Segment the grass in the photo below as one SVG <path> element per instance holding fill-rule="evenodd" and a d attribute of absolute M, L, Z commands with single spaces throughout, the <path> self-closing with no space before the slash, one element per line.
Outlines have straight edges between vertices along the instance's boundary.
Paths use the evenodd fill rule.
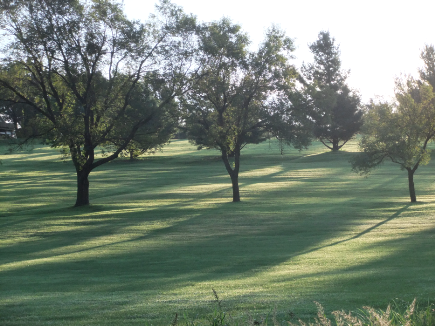
<path fill-rule="evenodd" d="M 216 151 L 196 151 L 187 141 L 173 141 L 164 151 L 135 162 L 121 159 L 105 165 L 90 175 L 92 205 L 75 209 L 75 175 L 71 162 L 61 163 L 58 150 L 37 146 L 31 151 L 0 156 L 0 325 L 169 325 L 176 314 L 194 320 L 204 319 L 214 306 L 213 288 L 219 294 L 224 311 L 235 320 L 260 318 L 275 309 L 278 320 L 310 320 L 316 316 L 317 308 L 313 301 L 319 301 L 326 311 L 358 309 L 367 306 L 384 309 L 393 300 L 409 305 L 414 298 L 429 304 L 435 301 L 435 187 L 433 174 L 435 161 L 419 169 L 415 178 L 418 204 L 409 204 L 406 173 L 388 163 L 367 178 L 352 174 L 348 160 L 356 149 L 354 143 L 339 153 L 327 152 L 319 143 L 304 152 L 288 149 L 282 157 L 275 142 L 249 146 L 243 152 L 240 179 L 242 203 L 231 203 L 231 182 Z"/>

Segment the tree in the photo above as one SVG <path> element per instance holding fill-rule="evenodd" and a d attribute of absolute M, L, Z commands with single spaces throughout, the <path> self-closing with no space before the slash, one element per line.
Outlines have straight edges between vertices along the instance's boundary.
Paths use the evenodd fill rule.
<path fill-rule="evenodd" d="M 174 101 L 166 103 L 164 110 L 156 110 L 154 120 L 140 127 L 136 132 L 134 136 L 124 150 L 119 155 L 124 157 L 129 156 L 131 161 L 135 159 L 139 156 L 149 152 L 153 153 L 157 150 L 162 148 L 164 144 L 168 143 L 175 131 L 178 125 L 179 111 L 179 105 Z M 155 99 L 148 85 L 144 83 L 138 83 L 138 87 L 134 91 L 130 99 L 130 106 L 138 108 L 140 110 L 155 105 Z M 104 146 L 108 151 L 118 148 L 122 145 L 122 138 L 115 137 L 108 140 L 108 145 Z"/>
<path fill-rule="evenodd" d="M 428 143 L 435 135 L 435 117 L 434 94 L 432 86 L 427 83 L 415 80 L 409 77 L 406 81 L 396 80 L 396 94 L 397 105 L 372 102 L 369 106 L 362 131 L 363 135 L 359 144 L 361 152 L 351 161 L 354 171 L 362 174 L 366 174 L 386 160 L 390 160 L 400 166 L 400 168 L 407 171 L 410 198 L 412 202 L 416 202 L 416 196 L 414 182 L 414 175 L 419 166 L 429 163 L 430 157 L 430 151 L 427 147 Z"/>
<path fill-rule="evenodd" d="M 420 79 L 430 84 L 435 91 L 435 49 L 433 45 L 426 45 L 422 52 L 421 53 L 420 58 L 423 60 L 424 66 L 423 68 L 419 69 Z"/>
<path fill-rule="evenodd" d="M 240 197 L 238 179 L 240 168 L 240 159 L 241 151 L 246 144 L 262 142 L 265 138 L 265 131 L 271 128 L 271 123 L 281 109 L 282 115 L 286 109 L 287 116 L 281 115 L 281 120 L 288 118 L 288 126 L 292 121 L 292 114 L 290 109 L 284 105 L 287 92 L 292 88 L 297 74 L 293 66 L 289 64 L 288 60 L 293 49 L 292 41 L 276 28 L 271 28 L 268 32 L 264 41 L 257 52 L 248 52 L 249 39 L 241 30 L 240 26 L 232 24 L 228 19 L 223 19 L 205 26 L 200 30 L 201 73 L 204 77 L 186 94 L 185 103 L 185 124 L 188 134 L 188 138 L 200 147 L 220 149 L 222 160 L 231 179 L 233 192 L 233 202 L 240 202 Z M 293 141 L 299 140 L 303 142 L 302 137 L 295 137 Z"/>
<path fill-rule="evenodd" d="M 362 117 L 363 113 L 360 109 L 361 100 L 359 94 L 350 88 L 345 84 L 349 72 L 341 71 L 341 64 L 339 47 L 335 45 L 335 41 L 328 32 L 321 31 L 318 40 L 310 45 L 309 47 L 314 56 L 314 64 L 303 65 L 303 74 L 306 79 L 305 87 L 306 95 L 311 101 L 315 114 L 313 115 L 314 125 L 313 135 L 320 140 L 325 146 L 334 151 L 336 151 L 343 147 L 359 130 L 362 124 Z"/>
<path fill-rule="evenodd" d="M 160 124 L 174 105 L 174 98 L 186 91 L 194 77 L 192 66 L 194 32 L 196 27 L 195 19 L 184 14 L 181 10 L 166 0 L 162 0 L 158 8 L 159 14 L 145 24 L 127 19 L 123 13 L 121 4 L 110 0 L 25 0 L 17 1 L 2 1 L 0 20 L 4 42 L 8 43 L 3 49 L 4 66 L 16 67 L 17 74 L 0 74 L 0 86 L 7 95 L 2 100 L 11 103 L 26 105 L 36 113 L 35 121 L 40 135 L 54 147 L 67 147 L 73 161 L 77 176 L 77 197 L 75 206 L 89 205 L 89 174 L 96 168 L 118 157 L 140 133 L 152 133 L 148 139 L 157 141 L 150 147 L 157 146 L 161 140 L 155 127 Z M 97 147 L 108 145 L 114 150 L 102 158 L 96 158 Z"/>
<path fill-rule="evenodd" d="M 17 103 L 14 101 L 11 102 L 4 99 L 10 98 L 11 94 L 8 90 L 4 89 L 0 89 L 0 116 L 1 116 L 13 124 L 16 136 L 22 138 L 26 138 L 33 134 L 35 135 L 38 133 L 37 128 L 33 122 L 35 118 L 35 114 L 31 108 L 27 104 L 23 103 Z M 1 76 L 8 76 L 8 78 L 13 78 L 19 76 L 19 68 L 12 66 L 5 66 L 1 72 Z"/>

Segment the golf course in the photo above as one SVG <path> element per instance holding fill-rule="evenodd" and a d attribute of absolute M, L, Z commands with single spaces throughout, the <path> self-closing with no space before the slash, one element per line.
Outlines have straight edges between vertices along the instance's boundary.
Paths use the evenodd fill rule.
<path fill-rule="evenodd" d="M 348 145 L 340 152 L 330 152 L 318 142 L 301 152 L 287 146 L 281 156 L 277 142 L 270 141 L 248 146 L 242 151 L 240 181 L 241 203 L 231 203 L 231 183 L 217 150 L 198 150 L 186 140 L 174 140 L 160 152 L 132 161 L 124 157 L 102 166 L 90 175 L 90 206 L 74 207 L 76 180 L 74 167 L 69 160 L 62 161 L 59 150 L 41 145 L 19 152 L 1 155 L 0 176 L 0 325 L 170 325 L 177 313 L 180 324 L 198 325 L 216 311 L 216 292 L 222 309 L 228 317 L 242 324 L 249 320 L 260 320 L 272 313 L 279 322 L 311 321 L 317 314 L 316 300 L 329 313 L 335 310 L 356 311 L 368 306 L 385 310 L 390 302 L 407 307 L 414 298 L 425 307 L 434 301 L 435 289 L 435 204 L 434 163 L 421 167 L 416 174 L 417 204 L 409 201 L 406 173 L 393 163 L 385 164 L 366 178 L 351 171 L 349 160 L 357 151 L 356 141 Z M 3 154 L 8 150 L 4 143 L 0 149 Z"/>

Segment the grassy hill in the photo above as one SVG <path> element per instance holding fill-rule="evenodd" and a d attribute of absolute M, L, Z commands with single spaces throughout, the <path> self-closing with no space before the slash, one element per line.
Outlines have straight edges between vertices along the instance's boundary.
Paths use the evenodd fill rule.
<path fill-rule="evenodd" d="M 348 160 L 356 149 L 355 143 L 345 147 L 346 151 L 332 153 L 316 143 L 305 152 L 287 148 L 282 156 L 275 142 L 249 146 L 242 151 L 240 182 L 242 202 L 233 204 L 230 179 L 216 151 L 198 151 L 186 141 L 174 141 L 162 151 L 134 162 L 123 159 L 104 165 L 90 175 L 90 207 L 75 208 L 75 173 L 71 162 L 61 162 L 59 150 L 37 145 L 32 151 L 1 155 L 0 182 L 0 325 L 169 325 L 175 313 L 198 322 L 214 309 L 213 288 L 218 293 L 225 311 L 238 321 L 262 317 L 273 309 L 281 321 L 313 318 L 317 310 L 313 301 L 318 301 L 329 311 L 340 309 L 355 310 L 365 305 L 384 308 L 392 301 L 409 303 L 415 297 L 422 302 L 435 301 L 435 186 L 434 182 L 435 161 L 418 169 L 415 180 L 418 204 L 409 204 L 406 173 L 393 164 L 386 164 L 365 179 L 352 172 Z"/>

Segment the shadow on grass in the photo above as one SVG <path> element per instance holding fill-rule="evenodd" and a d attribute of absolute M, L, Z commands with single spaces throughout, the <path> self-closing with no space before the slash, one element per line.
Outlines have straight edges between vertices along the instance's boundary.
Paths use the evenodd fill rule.
<path fill-rule="evenodd" d="M 339 271 L 334 272 L 334 280 L 321 289 L 321 292 L 328 296 L 339 297 L 342 293 L 346 293 L 346 304 L 357 307 L 369 304 L 375 308 L 385 308 L 393 299 L 397 302 L 403 301 L 409 303 L 415 298 L 429 304 L 434 303 L 435 283 L 434 269 L 435 253 L 432 249 L 434 242 L 435 228 L 434 227 L 412 234 L 405 238 L 389 239 L 373 244 L 367 244 L 365 251 L 374 252 L 381 250 L 388 252 L 388 254 Z M 327 308 L 332 310 L 343 309 L 343 304 L 340 299 L 336 301 L 324 300 Z"/>
<path fill-rule="evenodd" d="M 284 159 L 279 171 L 241 179 L 243 202 L 235 204 L 230 202 L 231 184 L 221 161 L 212 161 L 205 167 L 194 164 L 179 166 L 161 164 L 161 159 L 137 169 L 140 164 L 127 165 L 122 162 L 107 166 L 91 177 L 92 200 L 97 204 L 77 209 L 63 209 L 59 204 L 38 208 L 14 210 L 2 219 L 3 239 L 10 237 L 15 239 L 0 247 L 0 270 L 3 298 L 24 306 L 32 297 L 32 307 L 19 311 L 26 316 L 30 309 L 45 309 L 52 304 L 60 310 L 43 316 L 48 320 L 61 320 L 62 315 L 73 314 L 73 319 L 89 321 L 98 309 L 118 311 L 132 309 L 143 300 L 147 302 L 157 301 L 160 293 L 170 293 L 188 287 L 203 289 L 217 283 L 225 286 L 237 279 L 246 288 L 252 284 L 247 282 L 276 267 L 325 251 L 352 245 L 397 219 L 410 206 L 391 199 L 391 192 L 402 180 L 400 172 L 361 183 L 355 179 L 349 180 L 347 163 L 333 160 L 326 165 L 320 158 L 309 165 L 305 159 Z M 353 267 L 339 267 L 333 270 L 319 271 L 315 269 L 296 275 L 287 273 L 266 282 L 289 284 L 286 289 L 293 287 L 307 299 L 322 300 L 307 293 L 305 287 L 312 286 L 318 295 L 330 293 L 332 297 L 342 303 L 340 291 L 355 291 L 356 295 L 345 295 L 357 301 L 370 298 L 369 291 L 385 291 L 374 300 L 390 300 L 393 287 L 400 293 L 412 293 L 405 280 L 417 271 L 399 259 L 413 260 L 413 252 L 403 254 L 403 250 L 419 251 L 416 258 L 420 269 L 424 258 L 432 261 L 431 230 L 412 235 L 413 240 L 389 240 L 376 243 L 402 252 L 387 252 L 382 259 L 356 262 Z M 244 171 L 253 171 L 270 166 L 271 162 L 267 158 L 244 164 Z M 34 189 L 22 189 L 10 192 L 7 198 L 35 196 Z M 324 166 L 329 170 L 322 174 L 310 175 L 311 171 Z M 39 188 L 41 196 L 57 195 L 50 189 Z M 435 268 L 429 265 L 423 273 L 427 280 Z M 19 316 L 13 306 L 4 311 L 9 316 Z M 259 189 L 265 183 L 279 184 L 273 189 Z M 48 178 L 47 187 L 58 183 L 57 178 Z M 354 234 L 355 226 L 368 225 L 365 229 Z M 342 157 L 328 152 L 323 157 Z M 200 190 L 203 185 L 215 185 L 204 190 Z M 229 199 L 223 204 L 217 197 Z M 389 268 L 394 280 L 388 280 Z M 281 180 L 288 180 L 287 184 L 279 185 Z M 69 183 L 63 176 L 59 182 Z M 369 193 L 369 199 L 359 199 Z M 42 181 L 35 176 L 34 183 Z M 304 282 L 310 278 L 312 285 Z M 367 246 L 366 250 L 378 250 Z M 358 299 L 359 291 L 364 294 Z M 256 189 L 252 192 L 242 189 Z"/>
<path fill-rule="evenodd" d="M 245 210 L 240 206 L 233 211 L 234 205 L 224 204 L 219 208 L 193 210 L 183 209 L 180 221 L 180 207 L 175 207 L 162 209 L 158 212 L 140 212 L 143 217 L 134 216 L 133 220 L 129 220 L 130 213 L 118 213 L 114 216 L 109 213 L 99 215 L 97 220 L 76 221 L 69 225 L 74 230 L 60 231 L 39 230 L 27 233 L 28 242 L 13 244 L 2 250 L 2 264 L 7 265 L 12 263 L 11 270 L 13 274 L 55 270 L 59 268 L 54 266 L 68 265 L 68 259 L 73 260 L 75 265 L 82 260 L 84 268 L 91 274 L 102 272 L 98 265 L 111 266 L 103 271 L 103 275 L 122 272 L 129 274 L 133 272 L 166 274 L 179 277 L 184 274 L 189 275 L 193 270 L 203 276 L 190 281 L 202 281 L 211 278 L 215 279 L 231 275 L 255 272 L 259 269 L 277 265 L 294 257 L 346 242 L 359 237 L 390 221 L 406 209 L 406 206 L 389 218 L 360 233 L 353 237 L 324 246 L 312 247 L 319 243 L 335 238 L 337 232 L 342 232 L 351 225 L 343 225 L 337 230 L 336 220 L 327 227 L 327 221 L 300 220 L 295 217 L 271 221 L 267 218 L 251 217 L 254 211 Z M 126 240 L 115 240 L 127 232 L 122 230 L 131 228 L 143 223 L 151 224 L 167 220 L 169 224 L 149 231 L 132 231 Z M 161 242 L 159 246 L 147 248 L 147 243 Z M 116 247 L 124 248 L 125 252 L 118 254 Z M 82 253 L 86 253 L 85 257 L 91 256 L 93 258 L 79 258 Z M 138 257 L 146 264 L 138 264 Z M 20 262 L 32 261 L 21 265 Z M 107 242 L 106 237 L 113 237 Z M 162 288 L 161 281 L 157 288 Z M 133 254 L 127 253 L 133 249 Z M 302 240 L 308 236 L 309 240 Z M 169 288 L 174 285 L 170 282 Z"/>
<path fill-rule="evenodd" d="M 357 234 L 356 235 L 344 240 L 337 241 L 327 245 L 314 248 L 304 252 L 305 253 L 303 254 L 312 252 L 329 247 L 331 247 L 351 241 L 357 239 L 362 236 L 363 236 L 372 231 L 391 221 L 396 218 L 407 209 L 411 206 L 410 205 L 409 203 L 408 205 L 406 205 L 388 218 L 376 224 Z"/>
<path fill-rule="evenodd" d="M 46 306 L 48 301 L 55 305 L 59 297 L 70 305 L 89 311 L 88 315 L 77 315 L 75 320 L 89 320 L 91 307 L 86 307 L 88 301 L 101 304 L 111 295 L 116 295 L 118 299 L 107 301 L 105 305 L 117 311 L 123 310 L 123 306 L 135 305 L 134 299 L 124 299 L 126 292 L 130 297 L 148 292 L 148 300 L 160 293 L 204 283 L 249 279 L 270 268 L 328 247 L 341 245 L 364 236 L 398 217 L 409 205 L 403 207 L 388 218 L 345 240 L 322 246 L 315 245 L 335 238 L 343 229 L 334 228 L 334 222 L 327 228 L 321 216 L 315 220 L 306 221 L 290 216 L 286 220 L 272 221 L 268 218 L 249 217 L 256 210 L 250 210 L 248 205 L 239 205 L 234 212 L 234 204 L 228 203 L 213 208 L 193 210 L 176 208 L 164 209 L 158 214 L 143 212 L 138 216 L 131 213 L 121 213 L 115 218 L 109 214 L 99 216 L 99 220 L 74 221 L 74 225 L 86 228 L 66 231 L 43 232 L 43 228 L 34 234 L 35 240 L 29 243 L 18 243 L 1 250 L 2 264 L 2 286 L 3 295 L 16 297 L 14 302 L 20 302 L 21 293 L 32 294 L 32 306 Z M 286 281 L 299 282 L 303 279 L 316 279 L 340 275 L 345 276 L 335 288 L 329 288 L 330 284 L 320 284 L 316 293 L 322 297 L 326 287 L 338 298 L 340 294 L 335 292 L 347 287 L 359 289 L 364 288 L 351 282 L 374 282 L 385 291 L 391 290 L 391 284 L 381 286 L 375 278 L 386 273 L 381 270 L 395 260 L 395 255 L 385 261 L 332 271 L 314 272 L 308 271 L 301 276 L 286 275 Z M 162 221 L 162 216 L 171 224 L 148 231 L 130 231 L 130 238 L 117 240 L 124 235 L 133 227 L 138 227 L 142 224 Z M 67 312 L 63 305 L 59 311 L 45 319 L 53 321 L 60 317 L 55 314 Z M 100 207 L 88 207 L 91 212 L 105 213 Z M 366 270 L 376 270 L 376 275 L 364 276 Z M 348 276 L 354 273 L 359 275 L 357 280 L 351 281 Z M 405 243 L 396 242 L 388 245 L 401 248 Z M 421 251 L 424 246 L 417 243 L 413 249 Z M 396 280 L 400 281 L 404 276 L 397 271 Z M 177 216 L 174 220 L 172 215 L 179 215 L 181 209 L 184 219 Z M 80 292 L 82 297 L 78 302 L 75 298 Z M 403 286 L 396 290 L 403 293 Z M 9 270 L 7 261 L 13 264 Z M 80 209 L 85 213 L 88 209 Z"/>

